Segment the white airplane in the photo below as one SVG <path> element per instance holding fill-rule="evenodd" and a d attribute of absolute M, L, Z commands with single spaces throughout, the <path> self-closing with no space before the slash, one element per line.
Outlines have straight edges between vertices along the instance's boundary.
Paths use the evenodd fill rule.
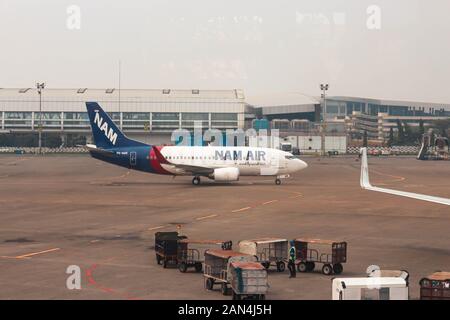
<path fill-rule="evenodd" d="M 86 146 L 92 156 L 97 159 L 120 166 L 151 173 L 177 176 L 178 175 L 193 176 L 192 184 L 196 185 L 200 184 L 200 177 L 206 177 L 213 180 L 222 182 L 237 181 L 240 176 L 273 176 L 277 185 L 281 184 L 281 179 L 286 178 L 292 173 L 306 168 L 307 164 L 303 161 L 294 157 L 291 153 L 275 149 L 244 147 L 211 147 L 157 146 L 145 144 L 128 138 L 121 132 L 110 118 L 96 102 L 87 102 L 86 104 L 95 144 Z"/>
<path fill-rule="evenodd" d="M 369 179 L 369 173 L 367 157 L 367 148 L 361 148 L 362 159 L 361 160 L 361 165 L 360 186 L 364 189 L 372 191 L 380 192 L 400 196 L 411 198 L 419 200 L 431 202 L 450 206 L 450 199 L 414 193 L 384 188 L 376 187 L 371 185 Z"/>

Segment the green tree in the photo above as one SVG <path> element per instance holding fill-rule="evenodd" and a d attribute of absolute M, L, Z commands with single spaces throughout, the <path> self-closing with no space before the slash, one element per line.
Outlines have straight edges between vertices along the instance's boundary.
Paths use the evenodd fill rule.
<path fill-rule="evenodd" d="M 407 122 L 403 122 L 404 132 L 404 143 L 408 145 L 413 144 L 414 144 L 415 138 L 415 136 L 411 127 Z"/>
<path fill-rule="evenodd" d="M 425 132 L 424 123 L 425 122 L 421 119 L 420 118 L 419 127 L 419 133 L 421 137 L 422 137 Z"/>
<path fill-rule="evenodd" d="M 450 129 L 450 119 L 447 119 L 443 120 L 436 120 L 432 125 L 435 130 L 442 136 L 444 137 L 448 137 L 448 132 Z"/>
<path fill-rule="evenodd" d="M 391 127 L 389 133 L 388 146 L 392 146 L 394 143 L 394 132 L 393 127 Z"/>
<path fill-rule="evenodd" d="M 397 129 L 398 127 L 397 137 L 398 143 L 402 145 L 403 143 L 404 145 L 405 138 L 404 129 L 402 123 L 398 118 L 397 120 Z"/>

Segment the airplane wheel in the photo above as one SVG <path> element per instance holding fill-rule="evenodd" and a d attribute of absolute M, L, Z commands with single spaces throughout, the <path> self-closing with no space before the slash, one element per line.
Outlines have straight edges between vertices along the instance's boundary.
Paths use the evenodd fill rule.
<path fill-rule="evenodd" d="M 275 181 L 276 186 L 277 185 L 281 185 L 281 180 L 277 178 Z"/>
<path fill-rule="evenodd" d="M 194 177 L 192 181 L 192 184 L 195 185 L 199 185 L 200 183 L 200 178 L 198 177 Z"/>

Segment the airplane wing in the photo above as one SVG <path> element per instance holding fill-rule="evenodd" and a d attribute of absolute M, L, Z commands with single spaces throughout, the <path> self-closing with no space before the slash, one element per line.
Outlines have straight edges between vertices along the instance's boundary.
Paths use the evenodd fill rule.
<path fill-rule="evenodd" d="M 206 167 L 180 164 L 175 164 L 168 161 L 161 153 L 159 149 L 155 146 L 153 146 L 153 148 L 155 155 L 159 162 L 163 167 L 166 166 L 170 166 L 173 168 L 180 169 L 186 172 L 192 173 L 194 175 L 201 175 L 203 176 L 211 174 L 214 172 L 214 169 Z"/>
<path fill-rule="evenodd" d="M 411 198 L 419 200 L 431 202 L 450 206 L 450 199 L 414 193 L 384 188 L 376 187 L 371 185 L 369 180 L 369 176 L 367 156 L 367 148 L 361 148 L 362 157 L 361 160 L 361 171 L 360 182 L 361 188 L 372 191 L 380 192 L 400 196 Z"/>

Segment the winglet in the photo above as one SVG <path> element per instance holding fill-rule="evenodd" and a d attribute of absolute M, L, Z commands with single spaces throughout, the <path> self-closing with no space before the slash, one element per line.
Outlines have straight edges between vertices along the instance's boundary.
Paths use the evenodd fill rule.
<path fill-rule="evenodd" d="M 430 196 L 426 195 L 390 189 L 377 187 L 370 184 L 369 177 L 367 155 L 367 149 L 362 147 L 360 151 L 362 155 L 361 160 L 361 171 L 360 182 L 361 188 L 371 191 L 375 191 L 409 198 L 436 203 L 450 206 L 450 199 L 446 198 Z"/>
<path fill-rule="evenodd" d="M 360 153 L 362 154 L 361 161 L 361 167 L 360 184 L 361 188 L 366 189 L 372 187 L 370 183 L 369 176 L 368 166 L 367 153 L 367 147 L 366 149 L 365 147 L 360 149 Z"/>

